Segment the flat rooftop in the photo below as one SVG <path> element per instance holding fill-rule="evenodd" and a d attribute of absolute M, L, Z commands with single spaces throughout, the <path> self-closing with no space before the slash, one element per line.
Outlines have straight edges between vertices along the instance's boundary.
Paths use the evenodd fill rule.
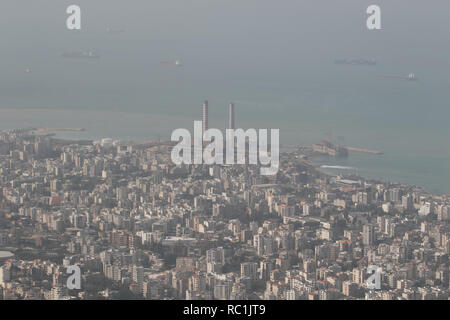
<path fill-rule="evenodd" d="M 11 258 L 15 256 L 14 255 L 12 252 L 6 251 L 0 251 L 0 260 L 6 260 Z"/>

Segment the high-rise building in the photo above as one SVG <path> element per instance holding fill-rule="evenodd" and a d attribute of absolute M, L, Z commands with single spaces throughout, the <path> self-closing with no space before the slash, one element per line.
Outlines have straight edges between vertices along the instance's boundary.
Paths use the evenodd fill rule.
<path fill-rule="evenodd" d="M 219 248 L 211 249 L 206 251 L 206 257 L 207 263 L 217 263 L 221 265 L 223 265 L 225 262 L 225 253 L 223 248 L 221 247 L 217 247 Z"/>
<path fill-rule="evenodd" d="M 257 278 L 257 263 L 255 262 L 244 262 L 246 263 L 241 263 L 241 277 L 247 277 L 251 279 L 252 280 L 256 280 Z"/>
<path fill-rule="evenodd" d="M 142 284 L 144 280 L 144 269 L 142 266 L 138 266 L 134 265 L 132 271 L 133 281 L 138 284 Z"/>
<path fill-rule="evenodd" d="M 358 287 L 356 283 L 349 281 L 344 281 L 343 283 L 343 287 L 342 291 L 345 296 L 354 296 L 358 293 L 357 292 Z"/>
<path fill-rule="evenodd" d="M 408 194 L 403 196 L 402 197 L 402 206 L 405 210 L 409 210 L 413 209 L 413 201 L 412 197 Z"/>
<path fill-rule="evenodd" d="M 228 129 L 235 129 L 235 119 L 234 108 L 234 104 L 232 103 L 230 103 L 229 108 L 229 122 Z"/>
<path fill-rule="evenodd" d="M 375 230 L 374 226 L 370 224 L 367 224 L 363 226 L 363 244 L 366 246 L 371 246 L 374 242 L 375 236 L 374 234 Z"/>
<path fill-rule="evenodd" d="M 202 135 L 207 129 L 208 131 L 208 102 L 206 99 L 203 104 L 202 111 Z"/>
<path fill-rule="evenodd" d="M 0 285 L 2 285 L 6 282 L 10 281 L 11 279 L 11 274 L 10 267 L 6 266 L 2 266 L 1 268 L 0 266 Z"/>

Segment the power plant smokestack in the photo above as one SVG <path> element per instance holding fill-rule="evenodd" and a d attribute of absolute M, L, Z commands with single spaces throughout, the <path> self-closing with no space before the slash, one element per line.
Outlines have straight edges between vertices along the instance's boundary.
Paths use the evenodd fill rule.
<path fill-rule="evenodd" d="M 229 108 L 229 122 L 228 129 L 235 129 L 235 119 L 234 108 L 234 104 L 232 103 L 230 103 Z"/>
<path fill-rule="evenodd" d="M 207 129 L 208 131 L 208 102 L 206 99 L 203 104 L 202 113 L 202 135 Z"/>

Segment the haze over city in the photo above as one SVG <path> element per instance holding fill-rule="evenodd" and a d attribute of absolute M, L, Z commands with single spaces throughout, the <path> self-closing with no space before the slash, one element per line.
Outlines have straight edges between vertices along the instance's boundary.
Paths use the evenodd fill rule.
<path fill-rule="evenodd" d="M 450 46 L 448 42 L 450 3 L 443 1 L 376 1 L 381 10 L 381 30 L 368 30 L 366 22 L 371 1 L 277 1 L 137 0 L 130 2 L 115 0 L 75 0 L 81 11 L 81 30 L 70 30 L 66 27 L 67 9 L 74 1 L 42 1 L 2 0 L 0 82 L 0 299 L 13 299 L 282 300 L 447 300 L 449 288 L 450 150 L 448 118 Z M 270 156 L 280 151 L 278 167 L 269 175 L 261 174 L 261 163 L 220 163 L 174 162 L 172 132 L 183 127 L 194 133 L 194 120 L 203 133 L 208 129 L 279 129 L 280 145 L 271 145 Z M 72 286 L 67 269 L 71 266 L 81 273 Z M 372 283 L 367 271 L 373 270 L 378 280 Z M 249 137 L 242 137 L 242 146 L 252 142 Z M 248 161 L 251 151 L 240 154 Z M 227 152 L 235 152 L 234 144 Z"/>

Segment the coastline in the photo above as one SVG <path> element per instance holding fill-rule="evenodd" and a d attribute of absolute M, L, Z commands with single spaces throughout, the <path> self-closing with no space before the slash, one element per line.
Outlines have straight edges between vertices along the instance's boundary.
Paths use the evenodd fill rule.
<path fill-rule="evenodd" d="M 357 173 L 347 171 L 357 170 L 357 168 L 337 165 L 324 165 L 322 161 L 318 161 L 318 159 L 323 159 L 324 156 L 313 153 L 305 155 L 307 162 L 315 168 L 319 172 L 331 178 L 339 176 L 343 178 L 349 178 L 366 182 L 364 183 L 377 184 L 387 184 L 404 188 L 417 190 L 434 198 L 450 198 L 450 194 L 442 192 L 436 193 L 428 190 L 422 186 L 415 184 L 406 183 L 387 178 L 382 180 L 365 176 Z M 67 133 L 74 134 L 84 133 L 88 130 L 84 128 L 51 128 L 47 127 L 43 128 L 38 127 L 34 128 L 28 128 L 8 130 L 0 130 L 0 132 L 5 131 L 25 131 L 29 130 L 31 134 L 35 135 L 50 136 L 58 142 L 64 144 L 69 143 L 92 144 L 102 139 L 83 138 L 83 139 L 65 136 Z M 160 140 L 156 139 L 119 139 L 121 138 L 113 140 L 123 143 L 127 143 L 135 145 L 155 144 L 169 144 L 170 140 L 164 139 Z M 282 151 L 286 154 L 296 154 L 298 150 L 303 149 L 303 152 L 310 147 L 299 145 L 295 151 Z M 329 170 L 339 170 L 342 172 L 332 172 Z M 325 157 L 326 159 L 330 160 L 334 157 Z"/>
<path fill-rule="evenodd" d="M 388 178 L 384 179 L 379 179 L 366 176 L 352 171 L 353 170 L 357 170 L 357 168 L 337 165 L 324 165 L 322 161 L 317 160 L 325 156 L 313 154 L 308 157 L 309 162 L 314 166 L 316 170 L 329 177 L 334 177 L 338 176 L 347 177 L 352 177 L 358 179 L 364 180 L 366 182 L 376 184 L 384 184 L 395 185 L 401 187 L 420 190 L 420 191 L 433 197 L 442 198 L 450 198 L 450 193 L 442 192 L 435 192 L 431 191 L 424 187 L 416 184 L 407 183 Z M 333 157 L 325 157 L 329 160 L 333 160 Z"/>
<path fill-rule="evenodd" d="M 142 112 L 106 111 L 99 109 L 82 110 L 42 108 L 36 109 L 21 109 L 3 108 L 0 123 L 0 129 L 9 130 L 26 127 L 83 128 L 87 130 L 78 132 L 60 131 L 55 134 L 55 138 L 78 140 L 99 140 L 105 138 L 124 141 L 163 140 L 170 139 L 171 132 L 176 128 L 186 128 L 191 130 L 192 122 L 200 117 L 195 116 L 169 115 Z M 321 165 L 353 167 L 355 172 L 361 176 L 382 181 L 397 181 L 411 185 L 418 185 L 433 194 L 450 194 L 450 189 L 448 165 L 445 161 L 446 153 L 434 154 L 432 149 L 419 154 L 413 154 L 411 148 L 398 150 L 391 144 L 385 146 L 383 138 L 376 141 L 368 143 L 367 147 L 386 151 L 384 155 L 359 154 L 351 152 L 348 159 L 341 159 L 329 158 L 324 161 L 313 160 Z M 282 143 L 293 145 L 309 145 L 313 142 L 319 140 L 317 133 L 310 128 L 304 128 L 304 133 L 298 134 L 299 129 L 285 123 L 279 123 Z M 349 144 L 361 145 L 366 147 L 364 140 L 369 142 L 368 137 L 364 136 L 358 141 L 349 141 Z M 211 120 L 211 126 L 220 128 L 223 124 L 216 118 Z M 245 122 L 243 118 L 239 123 L 243 128 L 255 126 L 255 123 Z M 269 127 L 270 123 L 258 121 L 257 127 Z M 334 174 L 341 173 L 336 169 L 329 169 Z"/>

